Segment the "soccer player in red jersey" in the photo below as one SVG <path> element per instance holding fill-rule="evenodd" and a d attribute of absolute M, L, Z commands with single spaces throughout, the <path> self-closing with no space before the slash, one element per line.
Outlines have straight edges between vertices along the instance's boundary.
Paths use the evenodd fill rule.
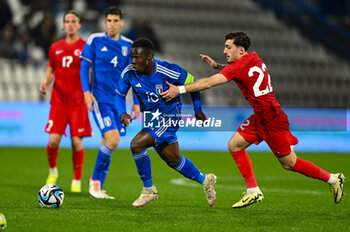
<path fill-rule="evenodd" d="M 51 107 L 49 116 L 49 120 L 46 126 L 45 130 L 49 135 L 49 141 L 47 147 L 47 154 L 49 165 L 49 175 L 45 184 L 55 184 L 58 178 L 57 163 L 58 150 L 62 135 L 66 135 L 65 131 L 68 124 L 70 128 L 73 155 L 74 177 L 71 186 L 71 192 L 81 192 L 81 183 L 82 171 L 85 157 L 85 153 L 82 142 L 82 138 L 86 136 L 91 136 L 92 132 L 87 109 L 85 105 L 84 97 L 80 77 L 80 60 L 79 58 L 85 44 L 84 40 L 80 38 L 78 32 L 81 27 L 79 14 L 74 11 L 69 11 L 65 13 L 63 20 L 63 28 L 66 34 L 65 38 L 51 45 L 49 53 L 49 59 L 47 71 L 45 77 L 40 86 L 40 91 L 45 95 L 50 85 L 54 80 L 50 101 Z"/>
<path fill-rule="evenodd" d="M 258 186 L 253 171 L 251 161 L 246 150 L 252 143 L 258 144 L 264 140 L 278 159 L 283 167 L 287 170 L 298 172 L 312 178 L 318 179 L 328 183 L 333 193 L 335 203 L 339 203 L 342 199 L 343 193 L 343 183 L 345 179 L 343 173 L 332 174 L 318 167 L 314 164 L 308 161 L 298 158 L 295 153 L 293 148 L 298 142 L 297 138 L 293 136 L 289 129 L 289 123 L 288 118 L 282 109 L 274 94 L 269 73 L 266 66 L 255 51 L 248 53 L 248 49 L 250 45 L 250 39 L 246 33 L 242 32 L 233 32 L 226 35 L 224 53 L 226 57 L 228 65 L 222 65 L 217 63 L 206 55 L 201 55 L 202 60 L 208 63 L 215 69 L 222 69 L 219 73 L 207 78 L 200 79 L 195 82 L 185 86 L 175 86 L 168 83 L 170 88 L 161 94 L 165 98 L 169 100 L 181 93 L 201 91 L 234 80 L 239 87 L 245 97 L 254 110 L 254 114 L 249 117 L 238 129 L 228 144 L 228 149 L 235 161 L 246 183 L 247 190 L 243 195 L 242 199 L 232 206 L 234 208 L 242 208 L 263 200 L 264 196 Z"/>

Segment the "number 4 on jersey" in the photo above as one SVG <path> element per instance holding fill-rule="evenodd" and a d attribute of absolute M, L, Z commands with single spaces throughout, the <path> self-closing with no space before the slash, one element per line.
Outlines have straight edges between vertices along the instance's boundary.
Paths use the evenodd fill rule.
<path fill-rule="evenodd" d="M 109 62 L 115 65 L 113 66 L 116 67 L 117 67 L 118 61 L 117 56 L 116 56 Z"/>
<path fill-rule="evenodd" d="M 255 97 L 259 97 L 260 96 L 265 95 L 273 91 L 270 75 L 268 73 L 267 79 L 268 77 L 268 81 L 266 89 L 262 90 L 260 90 L 260 87 L 264 80 L 265 76 L 266 75 L 264 73 L 267 69 L 266 65 L 263 63 L 261 68 L 257 66 L 251 67 L 248 73 L 249 77 L 253 77 L 254 76 L 254 72 L 257 72 L 259 75 L 253 87 Z"/>

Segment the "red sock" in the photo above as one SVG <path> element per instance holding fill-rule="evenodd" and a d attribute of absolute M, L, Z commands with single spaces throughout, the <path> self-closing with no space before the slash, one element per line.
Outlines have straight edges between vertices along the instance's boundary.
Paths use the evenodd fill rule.
<path fill-rule="evenodd" d="M 231 152 L 230 152 L 232 157 L 234 158 L 238 168 L 244 178 L 247 188 L 253 188 L 258 187 L 254 174 L 251 161 L 250 158 L 247 153 L 246 150 L 241 150 L 243 151 Z"/>
<path fill-rule="evenodd" d="M 53 148 L 48 145 L 47 148 L 47 154 L 49 166 L 51 168 L 55 168 L 57 165 L 58 149 L 59 149 L 58 147 L 54 148 Z"/>
<path fill-rule="evenodd" d="M 326 182 L 330 179 L 330 173 L 320 168 L 311 162 L 297 158 L 296 162 L 292 170 L 300 173 L 309 177 L 322 180 Z"/>
<path fill-rule="evenodd" d="M 84 149 L 81 149 L 81 150 L 73 152 L 73 161 L 74 175 L 74 179 L 77 180 L 81 180 L 82 175 L 82 171 L 85 158 L 85 153 Z"/>

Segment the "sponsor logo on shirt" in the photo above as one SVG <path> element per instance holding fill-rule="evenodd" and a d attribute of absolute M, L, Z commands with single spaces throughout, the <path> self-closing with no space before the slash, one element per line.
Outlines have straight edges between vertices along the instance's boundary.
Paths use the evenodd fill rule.
<path fill-rule="evenodd" d="M 58 50 L 57 52 L 56 50 L 56 55 L 57 55 L 63 52 L 65 50 Z"/>
<path fill-rule="evenodd" d="M 100 50 L 103 51 L 108 51 L 107 47 L 105 46 Z"/>
<path fill-rule="evenodd" d="M 139 83 L 138 82 L 135 86 L 135 87 L 142 88 L 141 84 Z"/>

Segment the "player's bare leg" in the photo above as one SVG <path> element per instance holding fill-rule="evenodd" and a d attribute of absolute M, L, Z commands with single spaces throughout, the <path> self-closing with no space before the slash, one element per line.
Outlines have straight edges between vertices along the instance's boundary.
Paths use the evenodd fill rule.
<path fill-rule="evenodd" d="M 341 173 L 332 174 L 320 168 L 311 162 L 298 158 L 295 153 L 293 147 L 291 147 L 291 153 L 287 155 L 278 158 L 282 166 L 287 170 L 298 172 L 302 174 L 311 178 L 318 179 L 328 183 L 331 191 L 332 191 L 335 204 L 339 203 L 342 199 L 343 195 L 343 184 L 345 180 L 345 176 Z"/>
<path fill-rule="evenodd" d="M 217 177 L 212 173 L 204 175 L 198 168 L 197 169 L 194 165 L 190 160 L 185 157 L 180 155 L 178 141 L 170 144 L 166 144 L 157 152 L 160 156 L 167 164 L 169 166 L 177 171 L 187 178 L 199 182 L 203 187 L 209 206 L 214 206 L 216 199 L 215 185 Z"/>
<path fill-rule="evenodd" d="M 47 154 L 49 165 L 49 174 L 46 181 L 46 184 L 56 184 L 58 178 L 57 161 L 58 154 L 60 141 L 61 141 L 61 135 L 56 133 L 50 133 L 49 138 L 49 142 L 47 148 Z"/>
<path fill-rule="evenodd" d="M 243 208 L 253 204 L 257 202 L 261 202 L 264 197 L 262 193 L 257 184 L 253 170 L 251 161 L 245 149 L 249 147 L 251 143 L 245 140 L 242 135 L 237 132 L 230 140 L 228 144 L 228 149 L 231 155 L 234 159 L 245 181 L 247 187 L 247 191 L 243 193 L 242 198 L 232 206 L 235 209 Z"/>

